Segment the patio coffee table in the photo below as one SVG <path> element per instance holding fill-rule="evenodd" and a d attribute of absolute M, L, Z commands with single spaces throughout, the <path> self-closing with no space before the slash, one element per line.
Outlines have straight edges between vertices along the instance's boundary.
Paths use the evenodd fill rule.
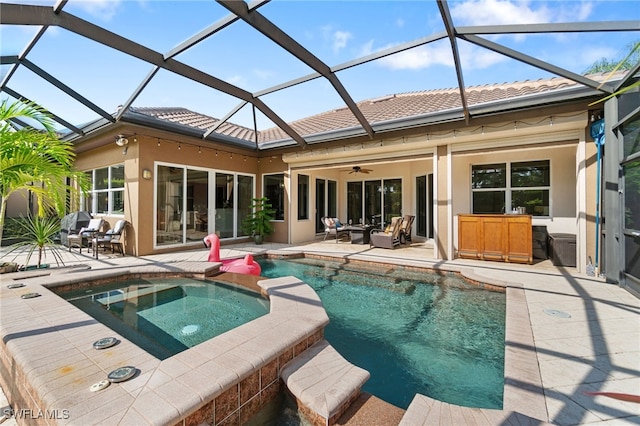
<path fill-rule="evenodd" d="M 349 226 L 344 229 L 349 231 L 351 243 L 354 244 L 370 244 L 370 232 L 373 226 L 367 225 L 360 226 Z"/>

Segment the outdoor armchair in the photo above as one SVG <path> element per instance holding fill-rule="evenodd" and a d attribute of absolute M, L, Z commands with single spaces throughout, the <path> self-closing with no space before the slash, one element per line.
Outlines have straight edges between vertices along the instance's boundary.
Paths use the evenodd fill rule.
<path fill-rule="evenodd" d="M 69 234 L 67 237 L 67 241 L 69 250 L 70 252 L 72 247 L 78 247 L 81 253 L 83 247 L 88 247 L 88 242 L 93 238 L 96 233 L 99 233 L 104 224 L 104 219 L 90 219 L 87 226 L 83 227 L 75 234 Z"/>
<path fill-rule="evenodd" d="M 120 253 L 124 256 L 124 244 L 123 233 L 127 224 L 127 220 L 118 220 L 113 228 L 101 234 L 96 234 L 92 240 L 96 253 L 99 247 L 107 248 L 111 248 L 112 253 L 115 253 L 115 247 L 117 246 Z"/>
<path fill-rule="evenodd" d="M 335 235 L 337 244 L 339 238 L 343 235 L 349 235 L 349 232 L 346 226 L 342 225 L 340 221 L 337 218 L 323 217 L 321 219 L 325 227 L 325 235 L 323 241 L 326 240 L 328 235 Z"/>
<path fill-rule="evenodd" d="M 415 217 L 416 216 L 410 215 L 405 215 L 403 218 L 400 230 L 400 242 L 403 243 L 407 242 L 411 242 L 411 237 L 412 227 Z"/>
<path fill-rule="evenodd" d="M 370 236 L 370 246 L 382 248 L 387 248 L 391 249 L 400 244 L 400 231 L 403 219 L 400 217 L 393 217 L 390 225 L 385 229 L 372 229 Z"/>

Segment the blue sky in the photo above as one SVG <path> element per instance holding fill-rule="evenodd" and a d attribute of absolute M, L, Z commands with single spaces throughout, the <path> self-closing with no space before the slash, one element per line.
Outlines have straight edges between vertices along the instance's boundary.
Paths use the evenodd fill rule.
<path fill-rule="evenodd" d="M 444 31 L 436 1 L 289 1 L 275 0 L 260 7 L 259 11 L 329 66 L 335 66 L 377 51 Z M 108 112 L 124 102 L 152 68 L 149 64 L 82 38 L 63 29 L 50 27 L 27 58 Z M 230 13 L 214 1 L 126 0 L 70 0 L 63 10 L 163 53 Z M 238 21 L 175 58 L 251 92 L 259 91 L 314 72 L 243 22 Z M 338 77 L 356 101 L 397 93 L 457 87 L 449 41 L 443 40 L 337 73 Z M 483 25 L 626 20 L 640 20 L 640 0 L 572 1 L 461 0 L 448 2 L 455 25 Z M 599 58 L 621 58 L 626 45 L 640 39 L 640 32 L 618 33 L 486 36 L 491 40 L 580 74 Z M 170 106 L 186 108 L 220 118 L 239 103 L 237 99 L 161 70 L 133 104 L 140 107 Z M 552 77 L 547 73 L 462 41 L 459 45 L 465 86 L 517 81 Z M 325 79 L 317 79 L 262 97 L 263 101 L 287 122 L 343 106 L 344 102 Z M 75 124 L 84 123 L 99 116 L 20 66 L 8 86 Z M 9 27 L 3 24 L 0 33 L 0 54 L 19 54 L 38 29 L 31 27 Z M 252 128 L 251 109 L 246 107 L 229 120 Z M 260 129 L 273 126 L 267 119 L 258 114 Z M 19 1 L 23 3 L 51 6 L 55 1 Z M 3 78 L 9 67 L 2 65 L 0 73 Z"/>

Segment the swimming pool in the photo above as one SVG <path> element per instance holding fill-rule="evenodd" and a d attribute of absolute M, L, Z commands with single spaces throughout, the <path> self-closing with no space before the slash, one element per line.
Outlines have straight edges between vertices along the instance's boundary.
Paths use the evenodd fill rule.
<path fill-rule="evenodd" d="M 165 359 L 216 336 L 268 313 L 270 303 L 259 294 L 238 286 L 220 282 L 180 277 L 182 278 L 169 278 L 137 279 L 68 292 L 59 294 L 65 299 L 159 359 Z"/>
<path fill-rule="evenodd" d="M 371 373 L 371 377 L 362 390 L 402 408 L 406 409 L 417 392 L 442 401 L 463 406 L 502 409 L 504 377 L 504 347 L 506 298 L 504 293 L 488 291 L 466 282 L 457 276 L 415 271 L 388 266 L 365 268 L 340 261 L 321 259 L 294 259 L 288 260 L 260 259 L 263 276 L 270 277 L 293 275 L 307 283 L 318 293 L 331 321 L 325 329 L 325 337 L 346 359 Z"/>

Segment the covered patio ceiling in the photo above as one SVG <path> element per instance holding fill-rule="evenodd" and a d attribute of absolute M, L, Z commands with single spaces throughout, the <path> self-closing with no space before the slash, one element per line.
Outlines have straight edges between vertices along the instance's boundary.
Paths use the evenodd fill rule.
<path fill-rule="evenodd" d="M 136 24 L 136 17 L 122 18 L 121 26 L 114 20 L 102 20 L 78 7 L 78 1 L 61 0 L 46 6 L 47 1 L 27 1 L 20 4 L 0 2 L 0 23 L 4 33 L 0 61 L 1 67 L 0 96 L 36 102 L 50 113 L 68 139 L 79 140 L 97 129 L 127 120 L 127 116 L 138 106 L 153 107 L 158 98 L 146 93 L 166 93 L 174 107 L 184 107 L 216 118 L 217 122 L 203 130 L 194 128 L 192 133 L 205 140 L 219 140 L 218 130 L 227 122 L 253 129 L 255 149 L 260 150 L 258 132 L 278 127 L 300 147 L 308 143 L 307 137 L 289 125 L 296 117 L 289 104 L 318 104 L 319 111 L 297 108 L 307 116 L 328 110 L 328 105 L 347 108 L 370 139 L 376 138 L 376 132 L 357 104 L 361 99 L 385 95 L 376 91 L 377 86 L 405 92 L 408 86 L 399 85 L 397 74 L 389 72 L 367 91 L 353 82 L 372 72 L 371 66 L 387 59 L 408 54 L 423 54 L 425 47 L 446 46 L 449 87 L 456 87 L 461 101 L 460 119 L 467 122 L 473 117 L 467 98 L 467 79 L 479 84 L 468 56 L 488 53 L 510 59 L 506 66 L 514 68 L 513 79 L 520 79 L 516 68 L 523 65 L 538 72 L 540 77 L 559 76 L 606 95 L 616 91 L 638 73 L 638 64 L 620 80 L 602 83 L 566 66 L 556 65 L 519 46 L 517 41 L 529 37 L 558 35 L 585 37 L 594 33 L 616 45 L 626 38 L 619 35 L 638 37 L 640 11 L 631 20 L 471 25 L 458 24 L 452 11 L 463 2 L 435 1 L 409 2 L 429 24 L 412 32 L 420 37 L 368 50 L 352 51 L 350 59 L 336 64 L 330 63 L 331 57 L 309 47 L 306 32 L 283 18 L 284 14 L 295 14 L 300 26 L 313 17 L 315 2 L 286 2 L 218 0 L 214 2 L 150 2 L 153 7 L 173 7 L 181 10 L 185 4 L 194 9 L 189 21 L 159 22 L 153 27 L 160 33 L 136 37 L 127 27 Z M 282 73 L 277 84 L 261 88 L 259 76 L 251 80 L 229 77 L 235 65 L 242 66 L 241 56 L 255 54 L 256 62 L 269 63 L 251 50 L 251 45 L 275 48 L 272 60 L 288 64 L 290 71 Z M 340 14 L 341 3 L 352 3 L 356 12 L 354 19 L 369 19 L 368 9 L 379 9 L 391 15 L 400 2 L 319 2 L 330 6 L 325 11 Z M 176 30 L 191 32 L 185 40 L 163 50 L 156 46 L 152 37 Z M 434 70 L 422 71 L 411 90 L 429 90 L 429 80 L 436 80 Z M 74 84 L 73 73 L 64 67 L 66 63 L 78 73 L 95 73 L 94 85 Z M 7 42 L 7 27 L 32 29 L 29 36 Z M 191 105 L 182 104 L 200 96 L 203 90 L 204 103 Z M 112 91 L 119 100 L 117 108 L 108 107 L 113 98 L 105 94 Z M 72 66 L 70 58 L 84 57 L 84 66 Z M 100 59 L 116 53 L 119 60 L 106 64 Z M 216 57 L 216 67 L 203 60 L 208 56 Z M 333 104 L 319 100 L 324 95 L 331 97 Z M 145 17 L 139 17 L 137 24 L 142 28 Z M 85 43 L 81 51 L 73 43 Z M 382 84 L 392 79 L 397 86 Z M 29 123 L 15 122 L 16 127 Z M 387 26 L 382 31 L 395 31 Z M 92 62 L 100 64 L 93 69 Z"/>

